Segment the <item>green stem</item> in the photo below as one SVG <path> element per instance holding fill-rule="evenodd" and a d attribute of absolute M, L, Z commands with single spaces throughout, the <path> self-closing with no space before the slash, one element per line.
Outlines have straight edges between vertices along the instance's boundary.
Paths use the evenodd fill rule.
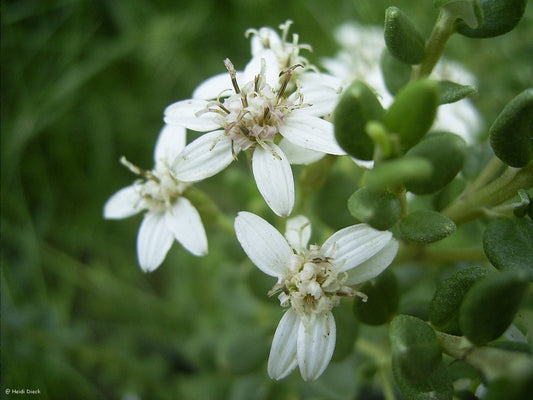
<path fill-rule="evenodd" d="M 493 157 L 481 172 L 472 184 L 467 187 L 463 195 L 466 195 L 474 192 L 486 185 L 492 180 L 505 164 L 501 160 L 495 156 Z"/>
<path fill-rule="evenodd" d="M 457 16 L 452 15 L 445 7 L 442 7 L 430 37 L 427 42 L 425 56 L 422 62 L 416 70 L 414 70 L 413 77 L 415 79 L 419 79 L 430 75 L 433 69 L 439 60 L 446 46 L 447 42 L 455 30 L 454 25 Z"/>
<path fill-rule="evenodd" d="M 445 248 L 418 245 L 401 243 L 400 248 L 394 262 L 396 264 L 406 261 L 411 261 L 422 262 L 430 259 L 433 262 L 452 262 L 456 261 L 471 262 L 486 262 L 487 260 L 486 256 L 482 248 L 467 248 L 463 249 Z"/>
<path fill-rule="evenodd" d="M 498 378 L 503 377 L 513 378 L 527 370 L 533 368 L 533 359 L 528 355 L 524 353 L 509 351 L 493 347 L 484 346 L 478 347 L 472 344 L 464 337 L 456 336 L 443 333 L 437 331 L 436 334 L 442 348 L 445 353 L 458 360 L 462 360 L 481 370 L 488 381 Z"/>
<path fill-rule="evenodd" d="M 528 189 L 533 187 L 533 161 L 525 167 L 521 169 L 509 168 L 499 177 L 475 192 L 461 196 L 452 204 L 442 211 L 442 214 L 453 220 L 458 225 L 468 222 L 472 220 L 486 215 L 488 209 L 503 203 L 516 195 L 519 189 Z"/>

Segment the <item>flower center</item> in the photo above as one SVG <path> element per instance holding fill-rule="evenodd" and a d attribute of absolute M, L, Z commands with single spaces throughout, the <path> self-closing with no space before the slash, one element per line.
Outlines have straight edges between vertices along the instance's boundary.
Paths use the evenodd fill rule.
<path fill-rule="evenodd" d="M 347 273 L 338 274 L 332 259 L 321 254 L 318 246 L 312 246 L 302 254 L 293 254 L 288 273 L 271 289 L 270 295 L 280 290 L 282 291 L 278 297 L 282 306 L 291 306 L 300 316 L 308 316 L 328 312 L 339 303 L 340 297 L 355 296 L 357 292 L 344 284 L 347 278 Z"/>
<path fill-rule="evenodd" d="M 122 157 L 120 162 L 133 172 L 142 178 L 138 180 L 134 184 L 139 194 L 140 199 L 139 207 L 145 209 L 156 212 L 164 211 L 173 205 L 173 204 L 184 192 L 191 184 L 176 180 L 171 174 L 170 170 L 166 164 L 157 163 L 155 169 L 151 171 L 142 169 L 129 162 L 125 157 Z"/>

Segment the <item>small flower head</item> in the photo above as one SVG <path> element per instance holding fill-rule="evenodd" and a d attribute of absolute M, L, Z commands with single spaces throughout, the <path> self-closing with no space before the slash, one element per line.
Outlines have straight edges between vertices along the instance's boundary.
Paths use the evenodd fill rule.
<path fill-rule="evenodd" d="M 278 281 L 269 293 L 279 293 L 280 304 L 288 309 L 280 321 L 274 337 L 268 364 L 269 375 L 275 379 L 283 379 L 298 365 L 304 380 L 313 380 L 319 377 L 328 365 L 334 350 L 336 331 L 332 310 L 339 302 L 342 297 L 363 295 L 351 287 L 373 278 L 382 272 L 394 260 L 398 247 L 390 232 L 376 230 L 365 224 L 353 225 L 334 233 L 322 246 L 308 245 L 311 232 L 309 221 L 302 215 L 288 221 L 285 237 L 266 221 L 252 213 L 240 212 L 235 221 L 235 229 L 238 239 L 247 255 L 257 267 L 267 274 L 276 277 Z"/>

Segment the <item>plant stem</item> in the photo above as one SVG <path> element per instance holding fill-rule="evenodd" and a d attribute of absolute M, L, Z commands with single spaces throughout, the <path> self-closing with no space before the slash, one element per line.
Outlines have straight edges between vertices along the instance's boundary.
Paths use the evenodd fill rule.
<path fill-rule="evenodd" d="M 496 175 L 505 164 L 501 160 L 495 156 L 493 157 L 481 172 L 471 185 L 468 186 L 463 194 L 466 195 L 476 191 L 490 182 Z"/>
<path fill-rule="evenodd" d="M 436 331 L 437 337 L 444 352 L 449 355 L 458 360 L 462 360 L 481 370 L 488 381 L 502 377 L 514 378 L 518 374 L 526 370 L 533 368 L 533 359 L 528 355 L 524 353 L 509 351 L 493 347 L 484 346 L 478 347 L 472 344 L 464 337 L 451 335 Z"/>
<path fill-rule="evenodd" d="M 465 223 L 486 214 L 487 209 L 501 204 L 508 200 L 516 195 L 519 189 L 528 189 L 533 187 L 533 162 L 521 169 L 509 168 L 499 177 L 485 186 L 481 187 L 477 191 L 460 196 L 455 202 L 442 211 L 442 214 L 453 220 L 458 225 Z"/>
<path fill-rule="evenodd" d="M 482 248 L 467 248 L 463 249 L 449 248 L 439 248 L 430 246 L 414 245 L 402 243 L 394 262 L 395 264 L 404 262 L 405 261 L 411 261 L 422 262 L 430 259 L 433 262 L 451 262 L 455 261 L 474 262 L 486 262 L 487 260 L 486 256 Z"/>
<path fill-rule="evenodd" d="M 422 62 L 413 73 L 413 78 L 418 79 L 430 75 L 433 69 L 439 60 L 446 46 L 448 40 L 454 32 L 454 24 L 456 17 L 449 12 L 445 7 L 442 7 L 430 37 L 427 42 L 425 56 Z"/>

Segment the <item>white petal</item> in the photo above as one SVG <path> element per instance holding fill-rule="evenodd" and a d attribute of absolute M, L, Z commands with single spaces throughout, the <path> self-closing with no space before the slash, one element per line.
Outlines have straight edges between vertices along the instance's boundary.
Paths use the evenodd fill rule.
<path fill-rule="evenodd" d="M 184 127 L 176 125 L 165 125 L 160 132 L 155 146 L 154 155 L 154 159 L 156 163 L 161 162 L 171 163 L 180 152 L 182 151 L 186 144 L 186 130 Z"/>
<path fill-rule="evenodd" d="M 197 99 L 190 99 L 177 102 L 170 105 L 165 109 L 164 116 L 165 123 L 179 125 L 195 131 L 204 132 L 211 131 L 221 127 L 220 123 L 218 121 L 218 114 L 211 112 L 197 113 L 205 109 L 208 104 L 208 101 Z"/>
<path fill-rule="evenodd" d="M 233 88 L 230 74 L 227 72 L 223 72 L 225 73 L 218 74 L 209 78 L 203 82 L 194 90 L 193 95 L 193 99 L 203 99 L 207 100 L 212 99 L 217 99 L 221 95 L 229 95 L 233 93 Z M 236 75 L 238 79 L 243 73 L 238 71 Z"/>
<path fill-rule="evenodd" d="M 279 63 L 276 55 L 271 49 L 267 49 L 262 51 L 251 59 L 249 63 L 246 65 L 242 79 L 242 85 L 254 81 L 255 77 L 261 73 L 263 59 L 265 64 L 265 75 L 266 83 L 275 89 L 279 86 L 279 72 L 280 74 Z"/>
<path fill-rule="evenodd" d="M 268 373 L 271 378 L 278 380 L 283 378 L 293 371 L 297 364 L 297 345 L 298 331 L 300 323 L 300 317 L 290 308 L 283 316 L 279 323 L 274 336 L 268 361 Z"/>
<path fill-rule="evenodd" d="M 399 245 L 397 241 L 392 238 L 386 246 L 380 251 L 369 259 L 349 271 L 347 280 L 344 284 L 348 285 L 356 285 L 374 278 L 386 269 L 393 261 L 397 253 Z"/>
<path fill-rule="evenodd" d="M 268 275 L 276 277 L 282 277 L 286 272 L 293 253 L 289 245 L 281 233 L 266 221 L 257 215 L 247 212 L 239 212 L 234 223 L 236 235 L 244 251 L 255 265 L 261 270 Z"/>
<path fill-rule="evenodd" d="M 336 266 L 338 272 L 346 271 L 355 267 L 369 259 L 384 248 L 390 241 L 392 237 L 392 233 L 388 231 L 380 231 L 373 228 L 366 224 L 358 224 L 340 230 L 336 232 L 328 238 L 321 248 L 322 254 L 333 259 L 332 263 Z"/>
<path fill-rule="evenodd" d="M 104 207 L 103 215 L 105 219 L 122 219 L 134 215 L 140 211 L 139 203 L 141 201 L 139 193 L 133 185 L 121 189 L 111 196 L 105 204 Z"/>
<path fill-rule="evenodd" d="M 173 234 L 176 240 L 183 245 L 183 247 L 196 256 L 201 256 L 207 254 L 207 240 L 204 228 L 198 212 L 186 198 L 180 197 L 176 202 L 165 214 L 167 227 Z"/>
<path fill-rule="evenodd" d="M 300 109 L 308 114 L 316 116 L 326 116 L 332 113 L 339 101 L 340 93 L 335 89 L 324 86 L 316 86 L 314 85 L 307 88 L 301 88 L 300 92 L 303 94 L 303 103 L 308 106 Z"/>
<path fill-rule="evenodd" d="M 278 215 L 282 217 L 287 217 L 292 211 L 294 204 L 294 183 L 293 176 L 289 161 L 279 147 L 272 143 L 268 145 L 271 149 L 270 151 L 258 146 L 254 151 L 252 158 L 252 168 L 256 184 L 261 194 L 271 209 Z M 273 151 L 281 158 L 277 158 L 272 152 Z"/>
<path fill-rule="evenodd" d="M 207 133 L 201 136 L 189 144 L 185 148 L 176 158 L 172 166 L 172 171 L 177 179 L 186 182 L 200 181 L 216 174 L 228 166 L 233 161 L 232 146 L 232 140 L 225 136 L 222 130 Z"/>
<path fill-rule="evenodd" d="M 310 150 L 296 145 L 292 143 L 288 140 L 283 137 L 278 144 L 282 151 L 287 157 L 291 165 L 298 164 L 308 165 L 321 159 L 326 154 L 312 150 Z"/>
<path fill-rule="evenodd" d="M 166 225 L 164 212 L 159 213 L 150 212 L 146 213 L 140 226 L 137 238 L 137 253 L 140 266 L 144 272 L 153 272 L 163 261 L 174 240 L 174 237 Z"/>
<path fill-rule="evenodd" d="M 299 327 L 297 345 L 297 358 L 301 374 L 304 381 L 311 381 L 316 379 L 321 375 L 328 365 L 334 352 L 336 337 L 336 328 L 334 318 L 331 312 L 314 316 L 313 320 L 306 324 L 302 322 Z"/>
<path fill-rule="evenodd" d="M 327 87 L 332 89 L 336 91 L 340 91 L 342 89 L 343 83 L 342 79 L 332 75 L 325 73 L 319 73 L 311 71 L 306 71 L 298 77 L 300 84 L 302 88 L 317 87 Z"/>
<path fill-rule="evenodd" d="M 310 238 L 311 234 L 311 223 L 306 217 L 302 215 L 298 215 L 287 220 L 286 228 L 285 237 L 293 249 L 300 251 L 306 248 Z"/>
<path fill-rule="evenodd" d="M 308 149 L 330 154 L 341 155 L 346 154 L 337 143 L 334 134 L 333 124 L 315 116 L 305 114 L 304 109 L 300 111 L 295 111 L 287 115 L 280 127 L 280 133 L 292 143 Z"/>

